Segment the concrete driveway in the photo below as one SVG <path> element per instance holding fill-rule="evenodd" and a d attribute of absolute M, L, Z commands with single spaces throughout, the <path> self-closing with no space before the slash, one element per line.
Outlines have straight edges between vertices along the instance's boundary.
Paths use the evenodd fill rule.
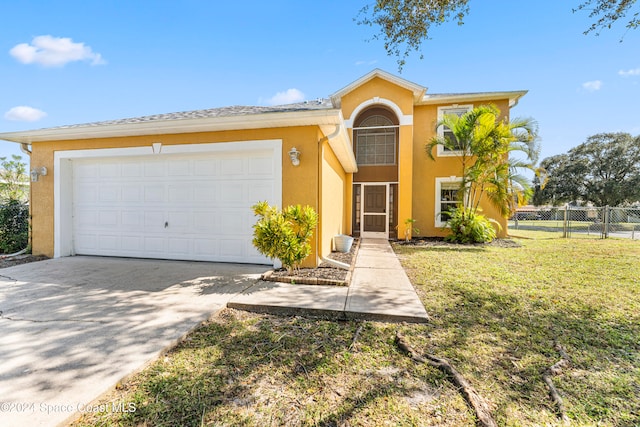
<path fill-rule="evenodd" d="M 21 265 L 0 270 L 0 426 L 50 426 L 59 424 L 80 412 L 93 409 L 88 404 L 113 386 L 124 377 L 142 368 L 192 329 L 224 306 L 230 298 L 251 286 L 267 266 L 91 257 L 78 256 L 56 259 Z M 132 410 L 125 401 L 123 406 L 112 410 Z"/>

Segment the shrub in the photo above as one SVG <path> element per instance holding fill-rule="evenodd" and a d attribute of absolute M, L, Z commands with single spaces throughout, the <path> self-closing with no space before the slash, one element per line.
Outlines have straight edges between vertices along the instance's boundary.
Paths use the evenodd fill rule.
<path fill-rule="evenodd" d="M 28 234 L 29 226 L 28 222 L 29 216 L 29 210 L 28 205 L 19 201 L 14 199 L 10 199 L 0 206 L 0 251 L 4 253 L 11 253 L 19 251 L 27 247 L 28 241 Z"/>
<path fill-rule="evenodd" d="M 493 241 L 496 236 L 496 230 L 493 224 L 500 225 L 496 221 L 485 218 L 487 217 L 460 206 L 451 212 L 447 223 L 452 233 L 445 238 L 448 241 L 459 243 L 487 243 Z"/>
<path fill-rule="evenodd" d="M 310 255 L 311 251 L 310 241 L 318 221 L 318 215 L 312 207 L 296 205 L 285 207 L 281 212 L 276 206 L 271 206 L 264 201 L 252 206 L 255 215 L 260 217 L 254 227 L 254 235 L 253 244 L 259 252 L 270 258 L 279 259 L 290 274 Z"/>

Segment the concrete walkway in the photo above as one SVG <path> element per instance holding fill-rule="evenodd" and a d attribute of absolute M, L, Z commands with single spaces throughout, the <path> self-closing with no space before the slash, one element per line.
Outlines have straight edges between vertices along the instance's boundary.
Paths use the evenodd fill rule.
<path fill-rule="evenodd" d="M 403 321 L 421 323 L 427 322 L 429 317 L 387 239 L 361 239 L 350 287 L 290 284 L 260 281 L 240 294 L 234 297 L 227 303 L 228 307 L 263 313 L 308 315 L 336 319 L 360 319 L 399 322 Z"/>

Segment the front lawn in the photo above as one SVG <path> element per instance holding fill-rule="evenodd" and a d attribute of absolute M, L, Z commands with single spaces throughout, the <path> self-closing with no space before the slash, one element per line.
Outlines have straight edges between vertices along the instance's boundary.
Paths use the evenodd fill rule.
<path fill-rule="evenodd" d="M 400 325 L 371 322 L 336 322 L 271 316 L 224 310 L 216 319 L 191 334 L 182 344 L 145 370 L 120 386 L 102 403 L 113 402 L 104 413 L 86 414 L 76 425 L 221 426 L 316 425 L 357 426 L 401 425 L 474 426 L 474 416 L 455 389 L 440 371 L 415 363 L 397 349 L 392 339 L 399 330 L 415 350 L 447 358 L 490 404 L 499 426 L 561 425 L 541 374 L 560 359 L 554 340 L 565 347 L 572 365 L 553 378 L 573 425 L 635 426 L 640 423 L 640 242 L 626 240 L 518 239 L 522 247 L 479 246 L 459 247 L 395 247 L 432 320 L 429 325 Z M 134 403 L 135 412 L 113 411 Z"/>

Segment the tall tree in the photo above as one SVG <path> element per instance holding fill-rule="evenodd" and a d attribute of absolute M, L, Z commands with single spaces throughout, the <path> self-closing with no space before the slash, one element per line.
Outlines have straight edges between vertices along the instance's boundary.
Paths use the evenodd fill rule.
<path fill-rule="evenodd" d="M 537 204 L 592 203 L 598 206 L 618 206 L 640 201 L 640 136 L 634 138 L 629 133 L 601 133 L 590 137 L 583 143 L 572 149 L 567 153 L 547 158 L 541 162 L 541 166 L 547 170 L 548 180 L 544 189 L 537 189 L 533 200 Z"/>
<path fill-rule="evenodd" d="M 384 46 L 389 56 L 395 56 L 401 71 L 409 54 L 413 51 L 418 51 L 423 42 L 430 39 L 429 32 L 431 28 L 453 20 L 457 21 L 458 25 L 462 25 L 465 17 L 469 12 L 468 0 L 376 0 L 374 5 L 367 5 L 362 8 L 356 19 L 357 24 L 378 27 L 380 31 L 372 38 L 384 40 Z M 594 32 L 598 34 L 601 29 L 611 28 L 612 24 L 621 19 L 627 19 L 627 15 L 632 15 L 626 26 L 630 29 L 636 29 L 640 24 L 639 11 L 633 13 L 636 0 L 584 0 L 572 11 L 577 12 L 588 11 L 590 18 L 595 20 L 584 33 Z"/>

